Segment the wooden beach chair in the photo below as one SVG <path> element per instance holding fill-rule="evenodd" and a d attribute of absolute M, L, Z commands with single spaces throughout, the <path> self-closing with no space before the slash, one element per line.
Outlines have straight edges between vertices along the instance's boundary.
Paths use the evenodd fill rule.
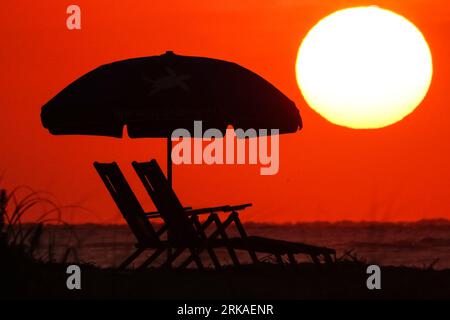
<path fill-rule="evenodd" d="M 172 248 L 170 241 L 164 240 L 161 238 L 168 230 L 167 225 L 163 224 L 157 231 L 149 221 L 149 217 L 156 218 L 160 216 L 158 212 L 145 213 L 141 205 L 120 169 L 117 163 L 101 163 L 95 162 L 94 166 L 121 213 L 131 230 L 137 241 L 136 250 L 126 259 L 120 264 L 119 269 L 124 269 L 134 261 L 146 250 L 150 249 L 155 250 L 153 254 L 141 264 L 140 269 L 150 266 L 164 251 L 171 252 Z M 199 214 L 222 211 L 227 212 L 245 209 L 248 205 L 243 205 L 235 207 L 225 206 L 193 210 L 189 207 L 183 208 L 188 216 L 194 214 Z M 185 247 L 185 249 L 191 250 L 191 255 L 190 260 L 195 261 L 197 267 L 202 268 L 202 263 L 197 254 L 197 249 Z M 209 251 L 215 267 L 220 267 L 218 260 L 211 248 Z"/>
<path fill-rule="evenodd" d="M 240 264 L 234 250 L 244 250 L 248 252 L 253 262 L 258 263 L 256 252 L 273 254 L 279 263 L 284 263 L 282 256 L 286 255 L 290 263 L 296 264 L 295 254 L 304 254 L 310 256 L 314 263 L 321 263 L 321 258 L 328 263 L 332 263 L 335 254 L 335 250 L 328 248 L 287 241 L 254 236 L 248 236 L 239 218 L 238 211 L 242 206 L 246 207 L 250 204 L 228 208 L 231 213 L 226 220 L 222 222 L 214 210 L 185 210 L 167 180 L 161 169 L 155 160 L 143 163 L 133 162 L 133 166 L 148 193 L 158 210 L 157 216 L 162 218 L 173 236 L 172 245 L 176 250 L 172 256 L 165 262 L 169 266 L 183 251 L 187 247 L 197 249 L 197 253 L 204 249 L 209 250 L 222 247 L 227 249 L 235 266 Z M 225 229 L 234 223 L 239 233 L 240 237 L 230 238 L 227 234 Z M 207 236 L 205 230 L 212 224 L 216 225 L 216 230 Z M 191 263 L 196 256 L 191 256 L 180 266 L 185 267 Z M 201 224 L 198 215 L 208 213 L 208 218 Z"/>

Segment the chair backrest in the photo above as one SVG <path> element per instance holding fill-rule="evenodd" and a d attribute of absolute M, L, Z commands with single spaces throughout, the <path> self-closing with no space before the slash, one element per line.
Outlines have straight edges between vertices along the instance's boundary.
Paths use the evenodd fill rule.
<path fill-rule="evenodd" d="M 123 216 L 137 240 L 141 244 L 155 244 L 159 243 L 159 239 L 154 229 L 148 220 L 142 207 L 120 169 L 117 163 L 101 163 L 95 162 L 94 166 Z"/>
<path fill-rule="evenodd" d="M 168 231 L 170 235 L 169 240 L 172 242 L 187 245 L 190 243 L 194 243 L 200 240 L 200 236 L 194 227 L 193 223 L 187 216 L 183 207 L 155 159 L 144 163 L 133 162 L 132 164 L 135 170 L 138 175 L 164 221 L 168 227 Z"/>

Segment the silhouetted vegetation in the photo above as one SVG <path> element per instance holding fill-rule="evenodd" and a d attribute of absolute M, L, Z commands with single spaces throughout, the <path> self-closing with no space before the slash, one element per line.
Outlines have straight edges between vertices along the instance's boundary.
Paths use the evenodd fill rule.
<path fill-rule="evenodd" d="M 69 237 L 68 242 L 73 242 L 73 245 L 69 245 L 64 253 L 63 257 L 67 257 L 72 253 L 76 254 L 76 247 L 78 244 L 78 240 L 70 225 L 65 222 L 62 218 L 62 209 L 44 193 L 34 191 L 28 187 L 15 188 L 9 195 L 5 189 L 0 190 L 0 238 L 2 239 L 3 245 L 10 253 L 14 253 L 15 257 L 31 260 L 37 260 L 41 262 L 54 262 L 55 258 L 55 244 L 57 240 L 54 232 L 50 229 L 46 229 L 45 225 L 50 223 L 64 225 Z M 26 224 L 23 222 L 28 214 L 29 218 Z M 38 210 L 32 210 L 39 206 Z"/>

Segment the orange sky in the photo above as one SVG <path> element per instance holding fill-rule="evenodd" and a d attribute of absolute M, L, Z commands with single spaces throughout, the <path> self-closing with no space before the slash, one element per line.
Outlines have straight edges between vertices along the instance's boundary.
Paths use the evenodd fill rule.
<path fill-rule="evenodd" d="M 2 44 L 0 55 L 1 116 L 0 137 L 0 164 L 1 184 L 9 189 L 20 184 L 51 192 L 60 204 L 79 205 L 89 209 L 89 213 L 71 211 L 66 218 L 73 222 L 122 223 L 121 217 L 92 166 L 93 161 L 118 161 L 147 210 L 152 207 L 132 171 L 130 161 L 135 160 L 143 161 L 154 157 L 165 167 L 165 141 L 150 139 L 133 140 L 96 137 L 52 136 L 40 125 L 40 109 L 43 104 L 76 78 L 102 64 L 127 58 L 160 54 L 169 49 L 179 54 L 206 56 L 237 62 L 263 76 L 297 103 L 304 121 L 304 129 L 296 134 L 281 137 L 280 170 L 277 176 L 260 176 L 258 166 L 175 166 L 174 171 L 174 186 L 184 205 L 193 207 L 253 202 L 254 207 L 241 215 L 248 220 L 284 222 L 323 220 L 373 220 L 390 221 L 438 218 L 450 218 L 450 96 L 448 88 L 450 46 L 450 5 L 445 1 L 408 0 L 388 1 L 281 0 L 277 1 L 103 1 L 3 0 L 0 13 L 0 37 Z M 399 123 L 383 129 L 368 131 L 358 131 L 332 125 L 305 105 L 295 80 L 295 59 L 300 42 L 310 28 L 320 19 L 336 10 L 356 5 L 376 4 L 405 16 L 420 28 L 433 51 L 434 77 L 428 96 L 415 112 Z M 78 4 L 82 11 L 82 31 L 68 31 L 65 24 L 67 5 Z"/>

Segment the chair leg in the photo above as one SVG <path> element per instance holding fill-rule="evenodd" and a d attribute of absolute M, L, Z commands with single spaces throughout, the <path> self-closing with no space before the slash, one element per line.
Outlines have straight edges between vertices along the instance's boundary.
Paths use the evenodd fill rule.
<path fill-rule="evenodd" d="M 178 248 L 171 254 L 170 259 L 169 257 L 161 267 L 162 268 L 171 268 L 172 264 L 172 262 L 187 248 Z"/>
<path fill-rule="evenodd" d="M 202 236 L 202 234 L 206 236 L 205 231 L 208 227 L 213 221 L 213 220 L 210 215 L 207 220 L 202 224 L 201 225 L 199 220 L 198 222 L 198 218 L 193 217 L 192 220 L 193 224 L 197 226 L 198 233 L 199 232 Z M 190 265 L 192 261 L 196 260 L 196 256 L 195 254 L 191 254 L 180 266 L 180 268 L 185 268 Z M 215 264 L 214 259 L 216 259 L 217 264 L 220 268 L 221 267 L 216 255 L 213 250 L 212 252 L 212 256 L 210 252 L 210 254 L 211 258 Z M 197 255 L 203 249 L 202 247 L 198 253 L 197 251 Z M 207 238 L 206 240 L 204 239 L 206 243 L 207 242 Z M 196 222 L 197 219 L 198 225 Z M 198 267 L 198 262 L 197 265 Z"/>
<path fill-rule="evenodd" d="M 233 221 L 233 217 L 229 216 L 226 220 L 222 222 L 217 215 L 218 214 L 211 214 L 210 217 L 211 217 L 211 221 L 215 222 L 218 228 L 207 238 L 210 239 L 214 239 L 220 235 L 222 235 L 222 231 L 226 230 L 226 229 Z M 204 226 L 206 222 L 202 225 L 203 226 Z"/>
<path fill-rule="evenodd" d="M 197 216 L 193 216 L 195 217 L 192 217 L 193 222 L 201 236 L 205 242 L 207 240 L 207 236 L 205 232 L 206 227 L 202 227 L 202 226 Z M 208 253 L 216 269 L 221 269 L 221 265 L 213 249 L 214 248 L 207 248 Z"/>
<path fill-rule="evenodd" d="M 329 264 L 333 264 L 333 259 L 331 255 L 327 253 L 324 253 L 323 255 L 326 263 Z"/>
<path fill-rule="evenodd" d="M 222 267 L 217 256 L 212 248 L 208 248 L 207 250 L 210 257 L 214 265 L 215 269 L 220 270 Z"/>
<path fill-rule="evenodd" d="M 124 261 L 120 264 L 118 268 L 119 270 L 123 270 L 130 264 L 140 255 L 141 255 L 145 248 L 138 248 L 137 250 Z"/>
<path fill-rule="evenodd" d="M 288 257 L 289 261 L 292 265 L 296 265 L 297 263 L 296 259 L 293 253 L 288 253 Z"/>
<path fill-rule="evenodd" d="M 228 218 L 223 224 L 219 218 L 216 214 L 212 214 L 214 215 L 211 215 L 217 227 L 217 231 L 216 229 L 217 235 L 221 236 L 225 243 L 227 243 L 229 239 L 228 235 L 226 233 L 226 227 L 232 222 L 232 218 Z M 227 245 L 226 244 L 226 248 L 231 258 L 234 265 L 236 266 L 240 266 L 240 262 L 234 250 L 231 246 Z M 211 239 L 214 234 L 209 238 Z"/>
<path fill-rule="evenodd" d="M 179 265 L 179 269 L 183 269 L 189 266 L 194 260 L 194 259 L 191 254 L 188 258 Z"/>
<path fill-rule="evenodd" d="M 168 247 L 167 250 L 167 257 L 166 262 L 168 262 L 168 267 L 170 268 L 172 267 L 172 263 L 174 259 L 172 261 L 172 248 Z"/>
<path fill-rule="evenodd" d="M 202 265 L 201 259 L 199 255 L 200 252 L 198 252 L 193 248 L 189 248 L 194 261 L 196 263 L 197 267 L 199 270 L 203 270 L 204 268 L 203 263 Z"/>
<path fill-rule="evenodd" d="M 222 223 L 216 214 L 212 213 L 204 223 L 198 229 L 204 232 L 212 222 L 216 222 L 217 228 L 207 239 L 206 242 L 216 239 L 220 234 L 226 243 L 227 239 L 228 241 L 228 236 L 226 235 L 225 228 L 233 222 L 232 218 L 230 217 Z M 231 257 L 233 262 L 235 266 L 241 265 L 232 247 L 225 245 Z M 186 267 L 193 261 L 194 257 L 191 255 L 187 260 L 182 263 L 181 267 Z"/>
<path fill-rule="evenodd" d="M 168 229 L 167 224 L 163 224 L 161 228 L 156 232 L 156 234 L 158 237 L 158 238 L 165 233 Z"/>
<path fill-rule="evenodd" d="M 157 248 L 155 252 L 148 258 L 139 266 L 138 270 L 142 270 L 146 268 L 152 264 L 150 263 L 152 263 L 163 253 L 165 249 L 163 248 Z"/>
<path fill-rule="evenodd" d="M 320 260 L 317 255 L 311 254 L 310 256 L 314 263 L 319 265 L 320 264 Z"/>
<path fill-rule="evenodd" d="M 230 216 L 232 217 L 235 224 L 239 233 L 243 239 L 249 238 L 248 237 L 244 228 L 240 220 L 237 212 L 232 212 L 232 213 Z M 257 257 L 255 252 L 252 250 L 248 250 L 248 252 L 254 264 L 260 263 Z"/>
<path fill-rule="evenodd" d="M 281 255 L 279 254 L 275 254 L 275 256 L 277 260 L 278 264 L 283 265 L 284 263 L 284 262 Z"/>

